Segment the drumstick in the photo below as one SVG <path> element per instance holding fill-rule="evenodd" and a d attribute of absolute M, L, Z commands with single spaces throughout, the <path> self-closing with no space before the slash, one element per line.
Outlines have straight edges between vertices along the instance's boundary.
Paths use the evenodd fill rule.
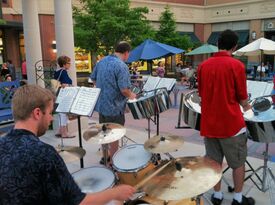
<path fill-rule="evenodd" d="M 175 160 L 170 160 L 169 162 L 165 164 L 157 170 L 147 177 L 141 181 L 136 185 L 134 187 L 138 190 L 140 188 L 147 182 L 159 173 L 173 161 Z"/>

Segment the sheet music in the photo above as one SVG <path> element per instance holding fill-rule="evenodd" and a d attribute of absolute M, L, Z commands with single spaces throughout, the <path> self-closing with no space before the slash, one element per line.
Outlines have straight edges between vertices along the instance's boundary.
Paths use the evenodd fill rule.
<path fill-rule="evenodd" d="M 273 83 L 271 82 L 266 82 L 252 81 L 248 80 L 247 83 L 247 89 L 249 94 L 250 92 L 251 96 L 250 100 L 263 96 L 270 95 L 273 89 Z"/>
<path fill-rule="evenodd" d="M 172 78 L 161 78 L 156 88 L 163 88 L 163 87 L 167 88 L 168 92 L 169 91 L 172 89 L 176 82 L 176 79 Z"/>
<path fill-rule="evenodd" d="M 266 85 L 266 87 L 264 91 L 264 95 L 270 95 L 272 91 L 274 86 L 273 82 L 267 82 Z"/>
<path fill-rule="evenodd" d="M 251 99 L 250 97 L 251 100 L 264 95 L 265 87 L 266 89 L 267 84 L 266 82 L 252 81 L 247 81 L 247 89 L 248 93 L 252 94 L 251 95 Z"/>
<path fill-rule="evenodd" d="M 69 112 L 80 115 L 89 116 L 91 115 L 93 111 L 99 95 L 100 91 L 100 89 L 99 88 L 95 88 L 81 87 L 79 90 L 77 95 L 72 105 L 71 111 Z"/>
<path fill-rule="evenodd" d="M 79 89 L 79 87 L 66 87 L 61 89 L 56 100 L 56 103 L 58 103 L 58 108 L 57 106 L 56 112 L 64 113 L 68 113 L 70 110 L 70 109 L 75 97 L 76 96 Z"/>
<path fill-rule="evenodd" d="M 156 77 L 150 76 L 146 82 L 143 87 L 144 91 L 154 90 L 158 84 L 161 79 L 160 77 Z"/>

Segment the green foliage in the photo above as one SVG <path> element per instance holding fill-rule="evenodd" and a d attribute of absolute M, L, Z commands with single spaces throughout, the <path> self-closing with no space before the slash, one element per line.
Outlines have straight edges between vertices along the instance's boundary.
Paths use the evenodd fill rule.
<path fill-rule="evenodd" d="M 160 25 L 159 29 L 156 34 L 156 38 L 159 42 L 167 44 L 186 50 L 193 47 L 193 44 L 189 36 L 185 35 L 183 36 L 179 34 L 176 30 L 176 22 L 174 16 L 169 7 L 170 6 L 166 6 L 164 11 L 162 12 L 159 21 L 160 19 Z"/>
<path fill-rule="evenodd" d="M 145 40 L 145 38 L 152 37 L 154 32 L 146 18 L 145 15 L 148 11 L 147 7 L 131 8 L 129 6 L 129 0 L 79 0 L 83 7 L 79 9 L 75 7 L 73 9 L 74 22 L 75 22 L 74 26 L 75 44 L 80 47 L 96 53 L 102 53 L 107 54 L 112 51 L 115 44 L 122 40 L 130 41 L 133 47 Z"/>

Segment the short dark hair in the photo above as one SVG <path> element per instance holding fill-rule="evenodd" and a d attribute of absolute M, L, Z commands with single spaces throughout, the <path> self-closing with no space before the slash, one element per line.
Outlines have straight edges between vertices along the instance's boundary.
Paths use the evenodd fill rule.
<path fill-rule="evenodd" d="M 131 49 L 131 47 L 129 43 L 125 41 L 122 41 L 118 43 L 115 47 L 115 52 L 122 53 L 129 52 Z"/>
<path fill-rule="evenodd" d="M 62 67 L 66 64 L 70 62 L 71 59 L 67 56 L 63 55 L 65 56 L 59 56 L 57 60 L 58 65 L 61 67 Z"/>
<path fill-rule="evenodd" d="M 238 41 L 238 35 L 233 31 L 228 29 L 228 30 L 223 31 L 220 35 L 218 39 L 218 48 L 221 49 L 229 50 L 233 48 L 237 45 Z"/>

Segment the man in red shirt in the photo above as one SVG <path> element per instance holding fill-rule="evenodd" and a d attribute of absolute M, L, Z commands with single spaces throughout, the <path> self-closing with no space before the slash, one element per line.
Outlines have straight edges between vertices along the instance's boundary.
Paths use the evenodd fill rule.
<path fill-rule="evenodd" d="M 250 197 L 248 198 L 242 195 L 242 191 L 245 173 L 245 162 L 247 154 L 246 137 L 246 128 L 245 123 L 240 106 L 240 104 L 245 112 L 251 108 L 248 102 L 248 97 L 246 85 L 246 78 L 244 65 L 239 61 L 231 57 L 237 46 L 238 38 L 236 33 L 230 30 L 226 30 L 219 35 L 218 44 L 219 52 L 215 53 L 214 56 L 205 61 L 199 66 L 198 73 L 198 84 L 199 94 L 201 98 L 201 121 L 200 130 L 201 136 L 205 137 L 205 143 L 206 155 L 220 164 L 222 164 L 223 158 L 225 157 L 229 166 L 233 169 L 234 193 L 234 198 L 231 205 L 255 205 L 255 200 Z M 223 199 L 223 195 L 221 191 L 221 181 L 214 186 L 214 193 L 211 198 L 213 205 L 220 205 Z"/>

